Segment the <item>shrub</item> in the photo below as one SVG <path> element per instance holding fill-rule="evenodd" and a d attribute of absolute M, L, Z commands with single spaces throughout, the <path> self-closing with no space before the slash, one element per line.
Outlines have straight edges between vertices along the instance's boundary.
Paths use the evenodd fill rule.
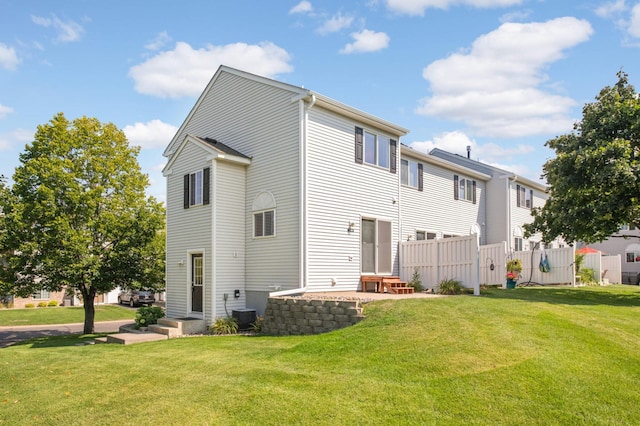
<path fill-rule="evenodd" d="M 408 284 L 409 287 L 413 287 L 415 292 L 419 292 L 423 291 L 424 287 L 423 289 L 421 278 L 417 266 L 414 270 L 411 280 Z"/>
<path fill-rule="evenodd" d="M 237 334 L 238 330 L 238 323 L 236 319 L 232 317 L 228 316 L 226 317 L 221 317 L 217 318 L 210 328 L 211 332 L 216 335 Z"/>
<path fill-rule="evenodd" d="M 42 302 L 38 302 L 37 307 L 47 307 L 47 302 L 41 301 Z"/>
<path fill-rule="evenodd" d="M 257 316 L 256 320 L 252 323 L 251 324 L 251 330 L 256 333 L 260 333 L 262 331 L 263 325 L 263 317 L 261 316 Z"/>
<path fill-rule="evenodd" d="M 464 292 L 464 288 L 461 282 L 457 280 L 453 279 L 444 279 L 439 283 L 438 288 L 438 293 L 448 295 L 455 295 L 460 294 Z"/>
<path fill-rule="evenodd" d="M 58 306 L 58 302 L 56 300 L 52 300 L 48 302 L 47 306 L 50 307 L 54 307 Z"/>
<path fill-rule="evenodd" d="M 156 324 L 158 319 L 165 316 L 164 312 L 162 308 L 157 306 L 146 306 L 144 307 L 140 307 L 137 311 L 135 319 L 135 328 L 146 327 L 152 324 Z"/>
<path fill-rule="evenodd" d="M 26 305 L 25 303 L 25 308 L 33 308 L 36 306 L 32 303 L 27 303 Z"/>
<path fill-rule="evenodd" d="M 597 282 L 595 278 L 595 272 L 593 269 L 589 268 L 581 268 L 577 273 L 578 277 L 579 275 L 580 282 L 586 285 L 597 285 Z"/>

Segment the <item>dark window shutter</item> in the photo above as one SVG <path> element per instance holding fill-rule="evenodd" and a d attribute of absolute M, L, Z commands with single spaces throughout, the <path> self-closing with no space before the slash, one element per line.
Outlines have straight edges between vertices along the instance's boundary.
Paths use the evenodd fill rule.
<path fill-rule="evenodd" d="M 203 204 L 206 205 L 210 203 L 210 168 L 204 168 L 203 171 L 203 192 L 202 196 Z"/>
<path fill-rule="evenodd" d="M 396 173 L 397 165 L 397 141 L 392 139 L 390 141 L 390 172 L 395 174 Z"/>
<path fill-rule="evenodd" d="M 477 187 L 475 179 L 473 182 L 472 180 L 473 193 L 472 198 L 473 196 L 473 204 L 476 204 L 477 200 L 476 191 Z"/>
<path fill-rule="evenodd" d="M 521 189 L 520 185 L 518 185 L 516 186 L 517 192 L 517 206 L 520 207 L 521 205 Z"/>
<path fill-rule="evenodd" d="M 423 165 L 422 163 L 418 163 L 418 189 L 419 191 L 423 191 Z"/>
<path fill-rule="evenodd" d="M 530 190 L 530 205 L 527 207 L 532 208 L 533 208 L 533 190 Z"/>
<path fill-rule="evenodd" d="M 363 163 L 363 129 L 359 127 L 355 127 L 355 162 L 361 164 Z"/>
<path fill-rule="evenodd" d="M 458 175 L 454 175 L 454 200 L 458 200 L 459 199 L 458 194 L 459 179 Z"/>
<path fill-rule="evenodd" d="M 184 192 L 183 205 L 185 209 L 188 209 L 190 205 L 190 188 L 189 190 L 190 183 L 190 175 L 185 173 L 184 178 Z"/>

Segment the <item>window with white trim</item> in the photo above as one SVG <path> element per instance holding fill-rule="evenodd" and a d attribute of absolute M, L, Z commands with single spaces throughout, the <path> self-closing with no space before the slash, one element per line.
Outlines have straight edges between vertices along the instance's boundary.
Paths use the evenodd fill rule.
<path fill-rule="evenodd" d="M 195 206 L 209 204 L 210 182 L 210 168 L 205 168 L 195 172 L 184 175 L 184 198 L 183 205 L 185 209 Z"/>
<path fill-rule="evenodd" d="M 476 202 L 476 181 L 469 179 L 456 175 L 454 175 L 454 200 L 462 200 L 469 201 L 475 204 Z"/>
<path fill-rule="evenodd" d="M 523 251 L 523 239 L 519 237 L 516 237 L 514 240 L 514 251 Z"/>
<path fill-rule="evenodd" d="M 50 292 L 47 290 L 42 289 L 42 290 L 37 291 L 32 294 L 32 298 L 37 300 L 42 299 L 50 299 Z"/>
<path fill-rule="evenodd" d="M 424 190 L 423 189 L 423 165 L 415 161 L 407 159 L 401 159 L 401 184 L 405 186 L 416 188 L 420 191 Z"/>
<path fill-rule="evenodd" d="M 254 237 L 269 237 L 275 235 L 275 210 L 266 210 L 268 211 L 256 212 L 254 214 Z"/>
<path fill-rule="evenodd" d="M 531 209 L 533 206 L 533 190 L 517 184 L 516 190 L 517 188 L 517 206 L 526 208 Z"/>
<path fill-rule="evenodd" d="M 386 136 L 369 131 L 359 127 L 355 127 L 355 159 L 356 163 L 374 165 L 388 170 L 392 173 L 396 173 L 397 161 L 397 141 Z"/>
<path fill-rule="evenodd" d="M 640 244 L 629 244 L 626 249 L 625 251 L 626 255 L 626 263 L 640 263 Z"/>

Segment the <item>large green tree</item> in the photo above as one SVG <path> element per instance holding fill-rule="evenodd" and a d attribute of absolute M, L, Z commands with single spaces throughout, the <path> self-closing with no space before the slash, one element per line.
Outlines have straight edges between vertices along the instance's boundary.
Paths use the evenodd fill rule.
<path fill-rule="evenodd" d="M 0 251 L 6 255 L 3 282 L 16 295 L 26 297 L 38 289 L 75 291 L 82 299 L 85 312 L 84 333 L 94 332 L 94 299 L 97 294 L 108 292 L 119 286 L 127 287 L 144 284 L 153 284 L 163 276 L 163 260 L 155 257 L 163 255 L 164 248 L 158 246 L 164 227 L 164 207 L 154 199 L 145 195 L 148 179 L 142 172 L 137 161 L 138 148 L 130 147 L 124 133 L 111 123 L 104 124 L 93 118 L 82 117 L 71 122 L 61 113 L 54 116 L 50 122 L 39 126 L 32 142 L 27 145 L 13 176 L 13 185 L 0 203 L 3 214 L 3 231 L 0 235 Z"/>
<path fill-rule="evenodd" d="M 575 124 L 572 132 L 550 140 L 545 144 L 556 152 L 556 156 L 545 163 L 543 171 L 549 186 L 550 196 L 544 207 L 533 210 L 534 221 L 525 227 L 527 235 L 542 231 L 544 241 L 550 241 L 559 235 L 569 242 L 580 241 L 589 243 L 604 240 L 619 231 L 621 225 L 628 223 L 640 228 L 640 97 L 629 82 L 627 74 L 619 71 L 616 85 L 601 90 L 595 101 L 584 106 L 582 120 Z"/>

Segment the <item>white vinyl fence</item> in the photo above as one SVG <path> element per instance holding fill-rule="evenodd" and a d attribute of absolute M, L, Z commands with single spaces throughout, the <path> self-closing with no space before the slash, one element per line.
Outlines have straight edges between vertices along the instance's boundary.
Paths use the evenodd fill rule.
<path fill-rule="evenodd" d="M 460 280 L 463 286 L 476 289 L 479 284 L 479 264 L 478 259 L 479 247 L 477 235 L 468 236 L 433 240 L 410 241 L 401 243 L 401 259 L 400 276 L 403 281 L 410 281 L 416 267 L 420 275 L 423 286 L 432 289 L 437 288 L 441 280 L 448 279 Z"/>
<path fill-rule="evenodd" d="M 622 263 L 620 254 L 616 255 L 601 256 L 602 281 L 608 280 L 610 284 L 622 284 L 622 274 L 621 267 Z"/>
<path fill-rule="evenodd" d="M 416 269 L 420 275 L 423 286 L 434 290 L 443 279 L 455 279 L 461 281 L 462 285 L 468 288 L 474 288 L 474 293 L 479 294 L 479 284 L 497 284 L 506 286 L 506 261 L 511 258 L 517 258 L 521 260 L 523 268 L 518 281 L 519 285 L 534 284 L 543 285 L 564 284 L 575 285 L 575 276 L 574 267 L 575 251 L 574 247 L 514 252 L 507 255 L 505 242 L 479 247 L 477 235 L 443 239 L 401 242 L 400 251 L 400 273 L 402 281 L 410 281 Z M 620 268 L 620 256 L 611 256 L 612 260 L 597 255 L 597 270 L 595 257 L 585 267 L 593 267 L 599 277 L 603 272 L 611 282 L 619 282 L 621 277 Z M 550 268 L 549 272 L 541 272 L 540 267 L 541 257 L 546 256 Z"/>
<path fill-rule="evenodd" d="M 574 269 L 575 247 L 564 247 L 566 248 L 525 251 L 515 252 L 509 256 L 512 258 L 521 260 L 523 267 L 518 284 L 527 284 L 527 283 L 544 285 L 555 284 L 566 284 L 575 285 L 575 274 Z M 545 252 L 550 266 L 550 272 L 541 272 L 539 267 L 541 259 Z"/>

